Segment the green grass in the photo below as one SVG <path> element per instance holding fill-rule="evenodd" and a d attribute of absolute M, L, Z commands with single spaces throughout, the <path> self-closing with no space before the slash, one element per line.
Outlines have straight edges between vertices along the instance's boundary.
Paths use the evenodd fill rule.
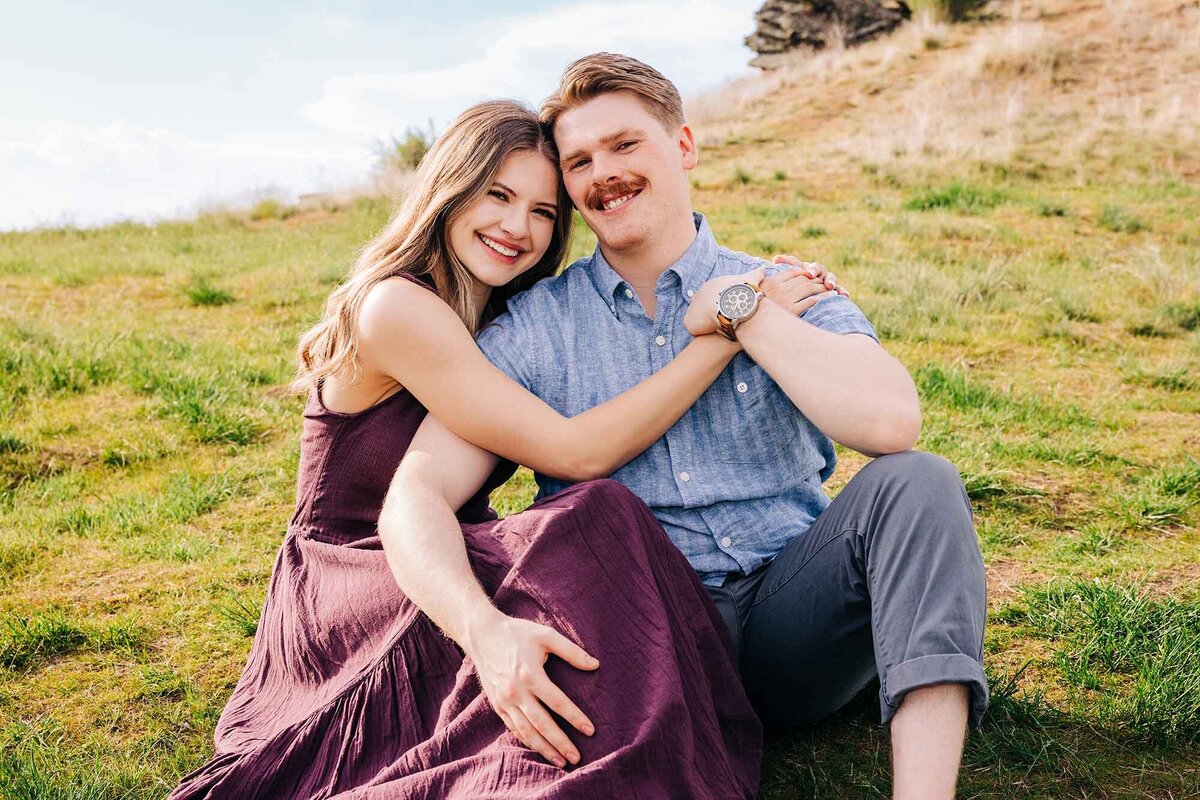
<path fill-rule="evenodd" d="M 903 206 L 908 209 L 921 211 L 942 210 L 950 210 L 968 214 L 980 214 L 1008 201 L 1003 190 L 989 187 L 983 187 L 955 181 L 941 188 L 927 190 L 909 199 Z"/>
<path fill-rule="evenodd" d="M 1147 224 L 1128 213 L 1124 208 L 1114 205 L 1105 205 L 1098 219 L 1100 225 L 1110 231 L 1118 233 L 1136 233 L 1147 229 Z"/>
<path fill-rule="evenodd" d="M 695 174 L 693 197 L 724 245 L 762 256 L 786 252 L 831 266 L 917 383 L 925 421 L 919 447 L 943 454 L 959 467 L 971 500 L 992 590 L 985 659 L 992 678 L 992 712 L 968 741 L 960 797 L 1183 797 L 1200 795 L 1196 623 L 1200 584 L 1200 239 L 1200 192 L 1131 143 L 1103 164 L 1044 170 L 968 163 L 867 166 L 798 161 L 811 143 L 762 132 L 726 145 L 736 152 L 705 155 Z M 0 797 L 154 799 L 211 755 L 213 726 L 245 662 L 294 495 L 303 400 L 287 393 L 296 337 L 315 317 L 363 242 L 385 222 L 392 202 L 365 198 L 313 213 L 212 214 L 188 222 L 0 233 L 0 697 Z M 889 783 L 889 743 L 869 694 L 832 720 L 769 738 L 762 797 L 771 799 L 884 797 Z M 522 510 L 535 490 L 525 470 L 492 496 L 502 515 Z M 842 449 L 830 489 L 837 492 L 865 460 Z M 582 229 L 570 251 L 577 258 L 595 245 Z"/>
<path fill-rule="evenodd" d="M 205 276 L 196 276 L 184 289 L 184 293 L 193 304 L 201 306 L 221 306 L 232 302 L 236 299 L 231 293 L 212 284 L 209 278 Z"/>
<path fill-rule="evenodd" d="M 1022 605 L 1004 612 L 1006 623 L 1023 625 L 1034 635 L 1054 643 L 1061 677 L 1071 691 L 1071 712 L 1126 740 L 1163 747 L 1200 743 L 1200 603 L 1170 599 L 1160 600 L 1136 588 L 1090 581 L 1030 588 L 1025 592 Z"/>
<path fill-rule="evenodd" d="M 140 645 L 143 637 L 136 625 L 128 622 L 114 623 L 102 628 L 81 625 L 71 620 L 59 610 L 45 612 L 36 612 L 28 616 L 6 616 L 0 623 L 0 667 L 12 671 L 26 671 L 58 656 L 86 648 L 98 651 L 112 650 L 131 651 Z"/>

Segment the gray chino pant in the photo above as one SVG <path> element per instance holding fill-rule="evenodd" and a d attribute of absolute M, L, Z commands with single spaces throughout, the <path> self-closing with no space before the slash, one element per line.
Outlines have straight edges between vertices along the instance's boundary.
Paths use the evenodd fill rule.
<path fill-rule="evenodd" d="M 986 603 L 985 575 L 968 499 L 957 470 L 947 460 L 928 453 L 912 451 L 882 456 L 870 462 L 854 477 L 813 524 L 767 564 L 747 575 L 730 575 L 721 587 L 707 587 L 732 634 L 748 694 L 765 722 L 782 726 L 817 720 L 841 708 L 875 678 L 879 678 L 882 722 L 888 724 L 907 691 L 937 683 L 963 683 L 970 691 L 970 726 L 976 728 L 988 704 L 988 688 L 981 660 Z"/>

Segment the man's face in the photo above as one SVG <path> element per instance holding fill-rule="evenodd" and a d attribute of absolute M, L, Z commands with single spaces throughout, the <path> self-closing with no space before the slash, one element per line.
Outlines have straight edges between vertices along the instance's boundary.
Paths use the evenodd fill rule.
<path fill-rule="evenodd" d="M 642 247 L 680 215 L 690 215 L 691 208 L 687 173 L 697 162 L 694 138 L 686 124 L 669 133 L 637 96 L 627 91 L 601 95 L 560 115 L 553 132 L 560 153 L 564 182 L 570 197 L 605 249 L 611 252 L 631 251 Z"/>

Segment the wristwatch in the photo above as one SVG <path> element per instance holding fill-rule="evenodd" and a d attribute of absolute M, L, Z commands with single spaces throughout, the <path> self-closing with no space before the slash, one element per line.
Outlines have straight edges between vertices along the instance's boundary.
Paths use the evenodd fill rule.
<path fill-rule="evenodd" d="M 764 295 L 757 284 L 741 283 L 730 286 L 721 291 L 717 299 L 717 332 L 732 342 L 737 340 L 736 329 L 739 324 L 755 314 Z"/>

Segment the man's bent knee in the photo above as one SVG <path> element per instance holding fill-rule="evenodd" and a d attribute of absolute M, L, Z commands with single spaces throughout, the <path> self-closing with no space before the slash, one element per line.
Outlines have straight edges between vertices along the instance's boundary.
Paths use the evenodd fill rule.
<path fill-rule="evenodd" d="M 916 485 L 935 485 L 950 484 L 961 485 L 961 480 L 957 468 L 945 458 L 929 452 L 910 450 L 904 452 L 882 455 L 869 462 L 863 469 L 864 475 L 869 471 L 877 479 L 898 479 Z"/>

